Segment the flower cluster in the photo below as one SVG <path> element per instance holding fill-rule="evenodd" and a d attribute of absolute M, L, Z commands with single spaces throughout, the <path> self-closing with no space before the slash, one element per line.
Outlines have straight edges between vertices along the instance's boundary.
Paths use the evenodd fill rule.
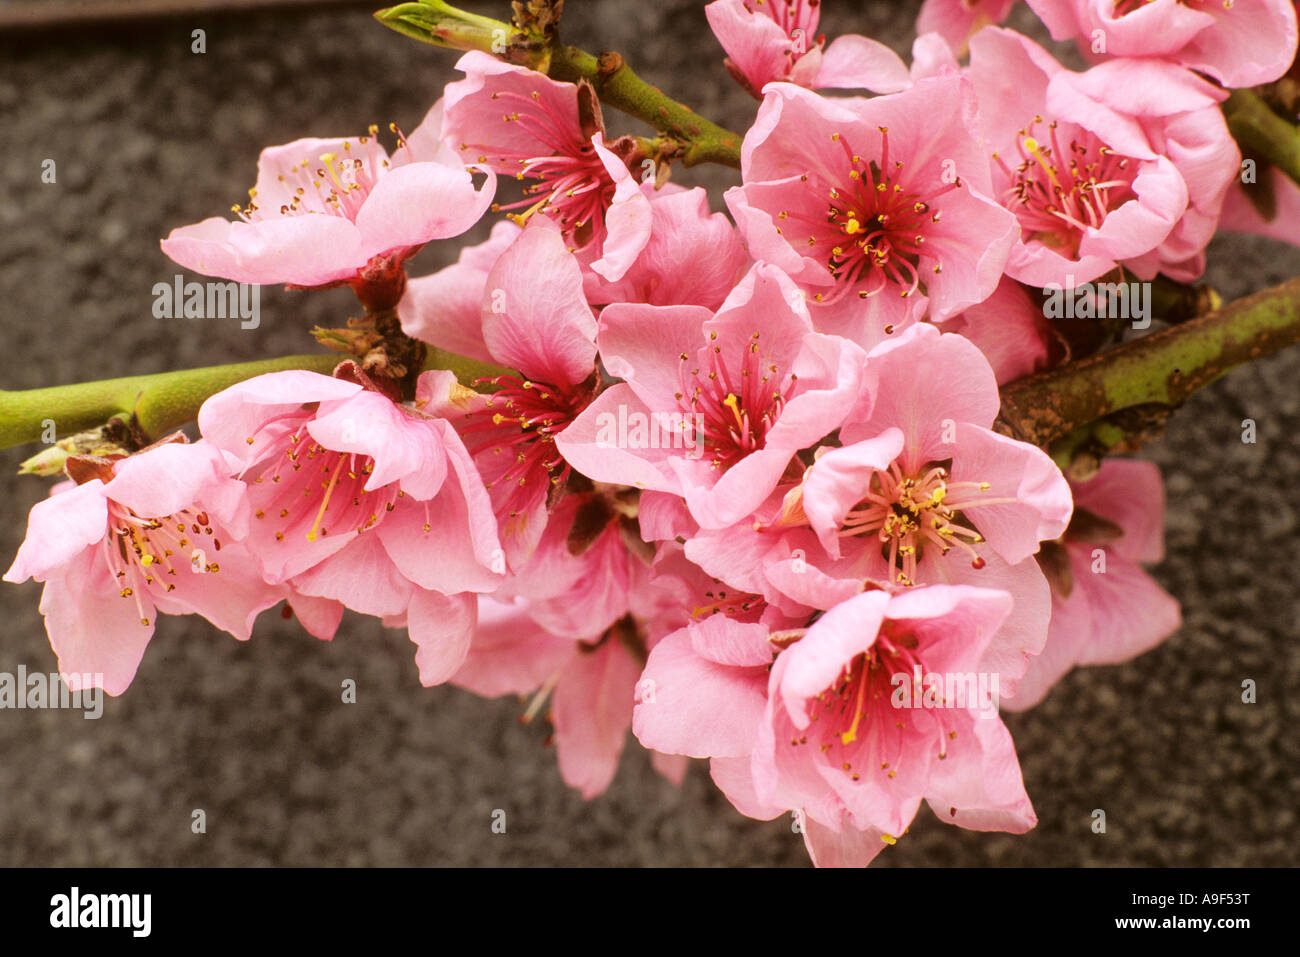
<path fill-rule="evenodd" d="M 347 609 L 409 631 L 421 683 L 524 696 L 524 719 L 549 718 L 563 780 L 592 798 L 612 781 L 630 729 L 665 776 L 680 781 L 690 758 L 708 758 L 713 781 L 741 813 L 763 819 L 793 813 L 817 865 L 863 865 L 905 832 L 924 799 L 940 819 L 969 829 L 1025 832 L 1036 820 L 1001 709 L 1034 705 L 1073 665 L 1119 662 L 1148 649 L 1179 627 L 1179 606 L 1140 567 L 1162 557 L 1163 487 L 1154 465 L 1122 459 L 1067 477 L 1048 453 L 999 428 L 999 385 L 1061 362 L 1077 346 L 1044 315 L 1041 290 L 1101 280 L 1196 280 L 1220 226 L 1261 229 L 1232 196 L 1243 159 L 1219 108 L 1230 87 L 1277 79 L 1296 53 L 1296 16 L 1291 2 L 1186 3 L 1028 0 L 1056 40 L 1076 39 L 1093 66 L 1072 71 L 1028 37 L 998 26 L 1013 3 L 926 0 L 911 65 L 866 36 L 821 37 L 815 0 L 715 0 L 706 11 L 734 75 L 761 101 L 740 150 L 740 181 L 712 211 L 707 193 L 646 178 L 644 142 L 608 135 L 594 91 L 473 50 L 422 124 L 390 153 L 375 138 L 301 140 L 264 151 L 247 207 L 173 232 L 162 249 L 185 268 L 241 282 L 353 287 L 392 357 L 458 354 L 474 370 L 377 364 L 359 350 L 328 375 L 298 370 L 262 374 L 210 396 L 198 414 L 196 440 L 177 434 L 143 449 L 68 458 L 67 480 L 31 511 L 27 538 L 5 580 L 45 582 L 42 607 L 63 674 L 122 694 L 141 663 L 158 614 L 197 614 L 244 640 L 258 615 L 283 600 L 312 635 L 332 639 Z M 405 262 L 426 243 L 459 235 L 497 211 L 490 237 L 435 274 L 407 280 Z"/>

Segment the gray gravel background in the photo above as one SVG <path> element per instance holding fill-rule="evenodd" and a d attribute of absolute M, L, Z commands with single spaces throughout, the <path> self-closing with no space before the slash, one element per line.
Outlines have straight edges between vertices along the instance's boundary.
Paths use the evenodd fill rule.
<path fill-rule="evenodd" d="M 352 616 L 329 645 L 270 615 L 243 645 L 194 618 L 164 619 L 131 689 L 94 722 L 74 712 L 0 711 L 0 865 L 803 865 L 807 856 L 788 823 L 745 820 L 713 790 L 701 764 L 678 790 L 660 779 L 632 746 L 609 793 L 589 804 L 563 785 L 540 729 L 517 726 L 514 700 L 484 701 L 452 688 L 420 689 L 406 636 Z M 261 329 L 243 332 L 236 321 L 160 320 L 151 316 L 152 286 L 177 272 L 156 244 L 173 227 L 218 214 L 246 194 L 260 147 L 306 135 L 341 135 L 393 119 L 410 130 L 453 72 L 454 54 L 411 42 L 373 23 L 363 9 L 160 20 L 155 23 L 0 36 L 0 183 L 0 320 L 6 356 L 0 386 L 15 389 L 310 350 L 307 327 L 348 314 L 351 294 L 264 291 Z M 1169 480 L 1168 558 L 1155 574 L 1184 604 L 1185 627 L 1161 647 L 1129 665 L 1075 671 L 1033 712 L 1008 717 L 1041 824 L 1026 837 L 966 833 L 938 822 L 926 810 L 880 865 L 1294 865 L 1300 856 L 1296 557 L 1300 349 L 1237 372 L 1199 396 L 1175 418 L 1169 437 L 1149 449 Z M 643 75 L 732 127 L 744 129 L 755 105 L 728 80 L 698 3 L 570 0 L 566 35 L 589 48 L 620 49 Z M 1217 239 L 1208 277 L 1228 299 L 1300 274 L 1300 252 L 1266 240 Z M 39 585 L 1 586 L 0 673 L 55 667 L 37 608 Z M 825 31 L 870 33 L 906 52 L 917 3 L 826 2 Z M 0 562 L 7 565 L 23 536 L 25 511 L 45 493 L 42 480 L 10 476 L 29 449 L 0 453 L 6 523 L 0 530 Z M 455 257 L 456 241 L 424 250 L 415 272 L 432 271 Z M 681 181 L 724 187 L 730 174 L 715 168 Z M 191 29 L 207 30 L 207 54 L 190 53 Z M 1240 421 L 1257 420 L 1258 444 L 1242 444 Z M 1242 679 L 1258 682 L 1258 704 L 1241 704 Z M 357 680 L 358 703 L 340 703 L 342 679 Z M 57 184 L 40 183 L 42 159 L 57 160 Z M 193 809 L 206 810 L 207 834 L 190 833 Z M 1107 811 L 1107 834 L 1090 832 L 1093 809 Z M 495 808 L 508 812 L 507 834 L 490 831 Z M 504 1 L 472 8 L 500 15 Z"/>

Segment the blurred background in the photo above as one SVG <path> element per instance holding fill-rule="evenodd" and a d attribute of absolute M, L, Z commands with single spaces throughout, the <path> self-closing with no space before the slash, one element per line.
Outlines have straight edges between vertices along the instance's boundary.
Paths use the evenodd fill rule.
<path fill-rule="evenodd" d="M 0 710 L 0 865 L 519 865 L 807 865 L 806 853 L 788 818 L 766 823 L 742 818 L 711 785 L 703 762 L 695 762 L 680 789 L 659 778 L 632 739 L 612 788 L 590 803 L 562 784 L 543 726 L 519 726 L 516 699 L 487 701 L 450 687 L 421 689 L 407 636 L 350 613 L 333 643 L 321 643 L 270 611 L 243 644 L 194 617 L 162 619 L 133 685 L 94 722 L 75 711 Z M 17 389 L 312 351 L 311 325 L 337 325 L 355 309 L 351 293 L 262 290 L 260 329 L 242 330 L 237 320 L 155 319 L 152 288 L 180 272 L 157 247 L 167 232 L 244 202 L 260 148 L 306 136 L 354 135 L 373 122 L 413 130 L 454 72 L 455 53 L 407 40 L 370 19 L 376 4 L 319 0 L 258 10 L 251 0 L 0 1 L 0 331 L 3 341 L 0 388 Z M 924 806 L 907 836 L 877 859 L 878 866 L 1295 865 L 1300 857 L 1300 681 L 1295 630 L 1300 611 L 1296 500 L 1300 490 L 1300 348 L 1230 374 L 1173 417 L 1168 437 L 1143 451 L 1162 466 L 1168 487 L 1167 558 L 1153 573 L 1183 603 L 1184 627 L 1160 647 L 1128 665 L 1075 670 L 1032 712 L 1007 716 L 1040 824 L 1025 837 L 969 833 L 939 822 Z M 562 33 L 588 50 L 619 50 L 641 75 L 726 127 L 746 129 L 757 104 L 731 81 L 698 1 L 567 0 Z M 1300 274 L 1300 251 L 1264 239 L 1225 235 L 1211 245 L 1207 278 L 1228 300 Z M 0 672 L 50 672 L 57 666 L 37 610 L 40 585 L 0 585 Z M 823 31 L 871 34 L 907 57 L 919 2 L 824 0 Z M 7 567 L 23 538 L 26 511 L 47 492 L 47 480 L 12 475 L 33 447 L 0 452 L 4 510 L 0 564 Z M 460 245 L 485 239 L 487 223 L 463 239 L 431 244 L 411 264 L 415 276 L 453 262 Z M 715 203 L 739 174 L 717 167 L 674 173 L 675 182 L 710 187 Z M 505 20 L 507 0 L 464 5 Z M 1046 40 L 1023 7 L 1012 23 Z M 1257 421 L 1258 443 L 1242 443 L 1242 419 Z M 1242 704 L 1242 680 L 1257 682 L 1257 704 Z M 340 684 L 355 679 L 357 703 L 341 703 Z M 56 160 L 56 183 L 41 183 L 43 160 Z M 207 833 L 191 833 L 193 810 L 205 810 Z M 637 128 L 611 111 L 606 117 L 617 133 Z M 506 834 L 492 832 L 493 810 L 506 811 Z M 1090 829 L 1096 808 L 1106 811 L 1106 834 Z M 195 29 L 205 30 L 206 53 L 191 52 Z"/>

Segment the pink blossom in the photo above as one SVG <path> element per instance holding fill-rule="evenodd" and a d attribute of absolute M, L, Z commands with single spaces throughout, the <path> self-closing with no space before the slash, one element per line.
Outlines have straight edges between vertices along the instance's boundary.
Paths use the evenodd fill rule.
<path fill-rule="evenodd" d="M 974 345 L 959 335 L 940 334 L 932 325 L 920 324 L 876 348 L 869 356 L 862 405 L 849 411 L 839 432 L 842 448 L 823 447 L 780 503 L 769 502 L 752 525 L 704 532 L 686 542 L 686 555 L 713 576 L 788 608 L 781 596 L 821 608 L 827 597 L 872 581 L 896 587 L 932 583 L 969 584 L 1009 592 L 1015 608 L 990 648 L 989 670 L 1001 673 L 1004 694 L 1011 696 L 1028 655 L 1038 654 L 1046 641 L 1051 602 L 1047 582 L 1033 559 L 1040 542 L 1054 540 L 1065 528 L 1071 513 L 1071 497 L 1064 477 L 1044 451 L 990 430 L 1000 402 L 992 370 Z"/>
<path fill-rule="evenodd" d="M 796 809 L 811 856 L 818 865 L 863 866 L 906 829 L 924 798 L 944 821 L 979 830 L 1026 831 L 1037 822 L 1023 785 L 1010 735 L 995 713 L 997 689 L 986 679 L 982 694 L 978 684 L 987 647 L 1012 605 L 1008 594 L 979 588 L 936 585 L 894 594 L 874 589 L 837 603 L 809 627 L 778 632 L 717 616 L 670 634 L 651 651 L 642 680 L 654 697 L 642 697 L 634 712 L 634 730 L 644 745 L 712 759 L 713 778 L 742 813 L 765 819 Z M 976 680 L 950 699 L 943 692 L 968 676 Z"/>
<path fill-rule="evenodd" d="M 1015 5 L 1016 0 L 924 0 L 917 18 L 916 30 L 919 35 L 934 34 L 940 35 L 957 55 L 965 54 L 969 38 L 985 27 L 1003 22 Z"/>
<path fill-rule="evenodd" d="M 505 567 L 490 502 L 469 454 L 448 422 L 400 405 L 356 382 L 299 371 L 262 375 L 231 387 L 205 401 L 197 419 L 204 436 L 237 460 L 253 512 L 248 541 L 268 581 L 287 584 L 303 595 L 336 601 L 360 612 L 406 623 L 418 648 L 416 659 L 425 686 L 445 680 L 462 662 L 473 626 L 474 593 L 496 589 Z"/>
<path fill-rule="evenodd" d="M 810 299 L 810 309 L 818 330 L 843 335 L 868 348 L 926 312 L 939 322 L 988 297 L 996 287 L 1018 229 L 1013 217 L 986 196 L 990 188 L 988 158 L 973 136 L 974 98 L 969 83 L 952 74 L 923 79 L 902 93 L 868 99 L 827 99 L 790 84 L 771 85 L 742 147 L 743 186 L 728 190 L 726 199 L 754 258 L 780 267 L 799 283 Z"/>
<path fill-rule="evenodd" d="M 909 82 L 907 69 L 899 57 L 881 42 L 858 35 L 840 36 L 827 47 L 824 36 L 816 33 L 820 17 L 820 0 L 716 0 L 704 7 L 709 23 L 728 56 L 726 65 L 735 78 L 757 98 L 768 81 L 788 81 L 811 89 L 830 88 L 864 89 L 879 93 L 891 93 L 905 88 Z"/>
<path fill-rule="evenodd" d="M 81 484 L 65 483 L 31 509 L 26 538 L 4 580 L 18 583 L 30 577 L 46 583 L 40 606 L 61 672 L 72 690 L 101 684 L 107 693 L 118 696 L 130 686 L 160 614 L 198 614 L 241 640 L 248 640 L 256 615 L 285 597 L 282 589 L 267 584 L 241 540 L 247 531 L 250 510 L 242 483 L 231 478 L 226 460 L 213 444 L 170 441 L 118 460 L 73 458 L 68 467 Z"/>
<path fill-rule="evenodd" d="M 1037 704 L 1061 676 L 1075 665 L 1120 663 L 1151 649 L 1181 625 L 1179 605 L 1138 564 L 1158 562 L 1163 558 L 1164 491 L 1158 468 L 1150 462 L 1107 458 L 1097 475 L 1087 482 L 1071 482 L 1076 507 L 1070 525 L 1059 540 L 1045 544 L 1037 557 L 1052 586 L 1052 616 L 1047 644 L 1042 653 L 1032 659 L 1009 707 L 1019 710 Z"/>
<path fill-rule="evenodd" d="M 596 319 L 583 294 L 583 278 L 576 258 L 567 250 L 557 228 L 547 220 L 532 222 L 495 261 L 481 286 L 479 314 L 471 319 L 458 307 L 447 308 L 437 291 L 460 282 L 431 276 L 432 295 L 411 305 L 404 323 L 437 336 L 446 319 L 466 319 L 457 336 L 469 353 L 520 371 L 492 379 L 496 392 L 486 395 L 461 386 L 450 372 L 426 372 L 416 403 L 428 413 L 446 417 L 460 433 L 485 480 L 505 542 L 508 564 L 516 569 L 527 559 L 546 525 L 548 506 L 567 480 L 569 466 L 556 450 L 555 439 L 591 401 L 596 383 Z M 436 315 L 425 319 L 420 310 L 429 301 Z"/>
<path fill-rule="evenodd" d="M 907 828 L 924 798 L 941 820 L 976 830 L 1026 832 L 1037 820 L 1025 791 L 1011 736 L 986 700 L 944 701 L 936 708 L 899 707 L 895 675 L 939 677 L 979 674 L 985 648 L 1012 604 L 1005 593 L 965 587 L 931 586 L 890 598 L 882 593 L 866 593 L 832 608 L 775 661 L 752 763 L 756 797 L 768 805 L 803 809 L 806 816 L 836 835 L 805 831 L 814 859 L 826 859 L 819 840 L 857 852 L 837 857 L 836 863 L 861 866 Z M 847 831 L 882 830 L 881 842 L 872 846 Z"/>
<path fill-rule="evenodd" d="M 1211 75 L 1226 87 L 1249 87 L 1274 81 L 1286 72 L 1295 56 L 1297 44 L 1297 22 L 1293 0 L 1209 0 L 1205 2 L 1167 0 L 1028 0 L 1029 5 L 1048 27 L 1054 40 L 1075 39 L 1084 55 L 1097 59 L 1107 56 L 1163 58 L 1181 66 Z"/>
<path fill-rule="evenodd" d="M 481 218 L 495 193 L 495 176 L 489 172 L 486 184 L 476 190 L 469 170 L 437 139 L 443 111 L 440 100 L 409 139 L 399 138 L 399 148 L 390 156 L 376 138 L 374 126 L 368 135 L 351 139 L 303 139 L 264 150 L 259 158 L 257 183 L 245 208 L 236 207 L 237 222 L 216 217 L 172 231 L 161 249 L 178 264 L 197 272 L 247 283 L 316 286 L 348 281 L 360 287 L 380 278 L 401 287 L 393 274 L 402 261 L 429 241 L 462 234 Z"/>
<path fill-rule="evenodd" d="M 621 278 L 647 243 L 650 231 L 649 199 L 622 159 L 607 147 L 597 99 L 577 85 L 554 81 L 537 72 L 508 64 L 479 51 L 470 51 L 456 64 L 468 77 L 446 86 L 444 139 L 470 161 L 527 182 L 526 199 L 496 208 L 528 208 L 514 219 L 521 222 L 539 212 L 556 220 L 573 246 L 585 252 L 593 270 L 611 282 Z"/>
<path fill-rule="evenodd" d="M 739 621 L 721 613 L 693 621 L 665 637 L 651 652 L 644 672 L 645 688 L 633 715 L 633 731 L 644 746 L 699 758 L 749 758 L 755 748 L 766 705 L 769 674 L 777 649 L 769 640 L 771 630 L 763 623 Z"/>
<path fill-rule="evenodd" d="M 683 496 L 693 518 L 702 525 L 722 528 L 746 516 L 769 495 L 799 450 L 808 447 L 837 426 L 851 397 L 858 393 L 864 353 L 847 340 L 814 333 L 801 297 L 788 277 L 772 266 L 756 265 L 715 314 L 696 306 L 610 305 L 602 312 L 597 340 L 606 369 L 625 381 L 606 390 L 555 440 L 560 453 L 576 470 L 594 479 Z"/>
<path fill-rule="evenodd" d="M 1030 40 L 1009 30 L 988 27 L 972 39 L 969 75 L 977 91 L 985 137 L 993 151 L 994 183 L 999 199 L 1020 220 L 1021 236 L 1005 268 L 1010 277 L 1034 286 L 1088 282 L 1120 265 L 1143 280 L 1159 271 L 1182 282 L 1196 279 L 1204 268 L 1204 249 L 1214 232 L 1226 190 L 1239 171 L 1240 155 L 1217 104 L 1226 94 L 1186 70 L 1164 62 L 1116 59 L 1079 74 L 1068 71 Z"/>

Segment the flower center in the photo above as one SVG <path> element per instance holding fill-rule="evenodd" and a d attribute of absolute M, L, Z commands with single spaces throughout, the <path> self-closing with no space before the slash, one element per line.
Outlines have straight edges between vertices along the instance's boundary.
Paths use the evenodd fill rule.
<path fill-rule="evenodd" d="M 380 522 L 386 513 L 394 510 L 396 500 L 405 496 L 394 483 L 369 493 L 364 487 L 375 466 L 372 457 L 327 449 L 312 438 L 304 422 L 288 439 L 281 455 L 267 464 L 254 479 L 254 483 L 275 486 L 258 494 L 255 518 L 262 521 L 278 518 L 281 524 L 274 537 L 277 543 L 296 538 L 313 542 L 328 535 L 331 528 L 337 532 L 363 532 Z"/>
<path fill-rule="evenodd" d="M 487 452 L 500 463 L 486 462 L 484 466 L 496 472 L 484 485 L 491 492 L 498 511 L 513 518 L 526 511 L 553 487 L 561 485 L 570 474 L 570 468 L 554 445 L 555 436 L 565 429 L 590 402 L 590 391 L 584 388 L 563 389 L 513 376 L 504 375 L 478 381 L 497 385 L 499 390 L 485 398 L 490 417 L 472 421 L 460 430 L 470 452 L 477 458 Z"/>
<path fill-rule="evenodd" d="M 757 622 L 766 606 L 766 600 L 758 595 L 729 589 L 715 579 L 714 584 L 700 595 L 700 603 L 692 607 L 691 617 L 698 620 L 707 618 L 720 613 L 733 620 L 745 622 Z"/>
<path fill-rule="evenodd" d="M 797 380 L 796 374 L 782 375 L 777 365 L 760 358 L 760 334 L 754 331 L 743 350 L 738 371 L 729 371 L 717 341 L 717 331 L 711 331 L 704 361 L 692 361 L 686 352 L 680 354 L 679 378 L 680 388 L 674 395 L 683 410 L 696 416 L 696 442 L 711 452 L 714 469 L 724 470 L 740 458 L 763 447 L 766 434 L 778 418 Z"/>
<path fill-rule="evenodd" d="M 108 567 L 120 586 L 119 597 L 134 599 L 143 627 L 151 624 L 141 603 L 140 592 L 165 584 L 164 592 L 174 591 L 177 585 L 167 580 L 177 575 L 177 565 L 188 564 L 193 572 L 216 573 L 221 570 L 215 558 L 221 547 L 206 512 L 186 509 L 165 517 L 145 518 L 110 500 L 108 504 L 111 534 L 104 538 L 103 547 Z"/>
<path fill-rule="evenodd" d="M 894 675 L 905 674 L 909 682 L 923 681 L 928 673 L 917 653 L 918 638 L 893 622 L 885 621 L 871 648 L 853 657 L 829 687 L 816 696 L 808 714 L 815 724 L 807 729 L 827 759 L 857 782 L 863 773 L 875 773 L 893 780 L 909 749 L 903 740 L 908 724 L 903 713 L 890 704 L 895 687 Z M 945 716 L 941 710 L 928 710 L 926 720 L 933 720 L 938 733 L 939 759 L 946 758 L 946 741 L 956 737 L 956 732 L 945 727 Z M 791 738 L 792 747 L 809 744 L 809 733 Z"/>
<path fill-rule="evenodd" d="M 745 5 L 750 12 L 764 13 L 772 18 L 789 37 L 795 29 L 802 29 L 809 33 L 816 30 L 820 14 L 820 0 L 745 0 Z"/>
<path fill-rule="evenodd" d="M 864 499 L 847 514 L 839 534 L 845 536 L 876 534 L 882 543 L 882 552 L 888 559 L 891 578 L 899 584 L 915 585 L 917 567 L 923 548 L 929 545 L 946 554 L 955 547 L 969 555 L 974 569 L 982 568 L 985 562 L 972 546 L 985 542 L 980 533 L 964 524 L 962 512 L 974 507 L 1015 503 L 1015 498 L 989 498 L 984 496 L 991 486 L 986 482 L 950 482 L 947 468 L 936 465 L 919 477 L 904 476 L 896 461 L 887 471 L 876 471 Z"/>
<path fill-rule="evenodd" d="M 923 194 L 910 184 L 903 160 L 890 160 L 888 129 L 880 126 L 881 144 L 879 160 L 865 161 L 838 132 L 831 137 L 842 146 L 847 162 L 846 176 L 838 185 L 827 185 L 829 201 L 824 220 L 784 210 L 777 215 L 778 222 L 802 220 L 808 229 L 807 246 L 816 250 L 831 276 L 838 280 L 838 289 L 831 294 L 817 293 L 812 297 L 818 302 L 831 302 L 855 287 L 863 300 L 893 286 L 904 299 L 919 290 L 924 293 L 919 261 L 927 230 L 940 221 L 940 211 L 933 206 L 937 198 L 962 186 L 960 178 Z M 942 271 L 937 262 L 932 267 L 934 274 Z"/>
<path fill-rule="evenodd" d="M 1113 151 L 1092 134 L 1078 127 L 1063 150 L 1056 120 L 1047 124 L 1048 142 L 1044 143 L 1032 135 L 1035 126 L 1045 121 L 1039 116 L 1018 134 L 1017 147 L 1022 161 L 1013 169 L 996 153 L 992 154 L 1004 177 L 1003 204 L 1018 216 L 1026 240 L 1035 239 L 1051 247 L 1064 248 L 1076 256 L 1080 240 L 1089 228 L 1099 228 L 1109 211 L 1136 197 L 1131 185 L 1136 174 L 1130 159 Z"/>
<path fill-rule="evenodd" d="M 342 142 L 343 153 L 328 152 L 306 158 L 282 168 L 277 178 L 273 196 L 260 196 L 256 187 L 249 190 L 250 199 L 246 207 L 235 206 L 231 208 L 244 222 L 258 222 L 272 217 L 258 200 L 279 202 L 278 215 L 328 214 L 354 221 L 362 205 L 390 163 L 387 153 L 375 138 L 379 128 L 372 125 L 367 136 L 359 136 L 356 150 L 349 139 Z M 407 148 L 405 138 L 394 124 L 389 128 L 398 135 L 398 149 Z"/>
<path fill-rule="evenodd" d="M 612 201 L 616 186 L 589 139 L 585 138 L 535 90 L 528 96 L 512 91 L 496 91 L 490 95 L 511 110 L 502 114 L 502 122 L 518 125 L 528 137 L 550 148 L 551 153 L 535 156 L 504 144 L 462 143 L 461 150 L 482 150 L 477 162 L 491 164 L 497 171 L 512 174 L 519 181 L 530 181 L 522 188 L 526 198 L 512 203 L 493 203 L 493 212 L 526 208 L 523 213 L 510 213 L 508 217 L 522 227 L 533 214 L 540 213 L 556 217 L 564 234 L 583 247 L 594 235 L 596 224 L 603 222 L 604 211 Z"/>

